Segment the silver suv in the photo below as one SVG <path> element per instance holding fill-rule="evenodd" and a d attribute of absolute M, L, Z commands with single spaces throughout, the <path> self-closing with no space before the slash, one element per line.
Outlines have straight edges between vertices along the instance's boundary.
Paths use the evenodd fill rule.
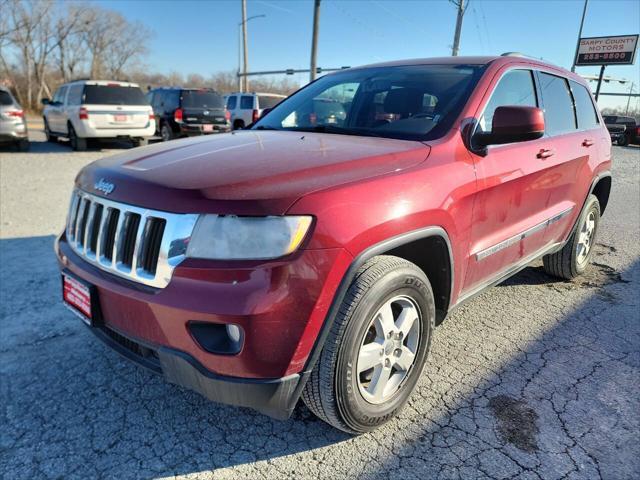
<path fill-rule="evenodd" d="M 135 146 L 144 145 L 155 134 L 156 125 L 152 108 L 137 84 L 127 82 L 84 80 L 65 84 L 59 87 L 52 100 L 42 99 L 45 106 L 43 113 L 45 133 L 48 141 L 56 142 L 59 137 L 68 138 L 74 150 L 86 150 L 88 139 L 116 139 L 125 138 L 131 140 Z"/>
<path fill-rule="evenodd" d="M 29 147 L 28 133 L 24 111 L 7 88 L 0 86 L 0 144 L 12 144 L 16 146 L 19 151 L 27 151 Z"/>

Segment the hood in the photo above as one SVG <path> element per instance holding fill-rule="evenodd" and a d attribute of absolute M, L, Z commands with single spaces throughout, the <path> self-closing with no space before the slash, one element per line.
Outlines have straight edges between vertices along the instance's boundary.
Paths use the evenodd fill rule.
<path fill-rule="evenodd" d="M 101 181 L 112 184 L 114 188 L 108 195 L 109 199 L 149 208 L 173 212 L 218 213 L 246 215 L 283 214 L 299 198 L 312 192 L 336 187 L 360 180 L 401 171 L 425 160 L 430 148 L 421 142 L 330 134 L 277 131 L 241 131 L 158 144 L 132 150 L 96 161 L 83 169 L 77 179 L 78 188 L 99 196 L 105 196 L 104 192 L 96 190 L 95 185 Z"/>

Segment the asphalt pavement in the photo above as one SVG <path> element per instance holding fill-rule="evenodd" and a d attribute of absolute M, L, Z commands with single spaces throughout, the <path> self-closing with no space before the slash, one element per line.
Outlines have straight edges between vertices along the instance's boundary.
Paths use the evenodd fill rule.
<path fill-rule="evenodd" d="M 593 262 L 583 277 L 567 283 L 546 276 L 538 262 L 459 309 L 435 333 L 430 358 L 414 395 L 400 416 L 373 433 L 351 438 L 316 419 L 302 404 L 289 421 L 279 422 L 249 410 L 214 404 L 122 359 L 98 340 L 60 303 L 60 279 L 53 251 L 54 236 L 62 229 L 74 177 L 83 164 L 127 147 L 111 144 L 108 150 L 74 153 L 65 145 L 45 144 L 42 133 L 32 129 L 34 141 L 31 153 L 0 150 L 0 477 L 8 479 L 169 478 L 209 479 L 324 478 L 470 479 L 474 478 L 561 479 L 640 479 L 640 148 L 614 147 L 613 193 L 600 229 Z"/>

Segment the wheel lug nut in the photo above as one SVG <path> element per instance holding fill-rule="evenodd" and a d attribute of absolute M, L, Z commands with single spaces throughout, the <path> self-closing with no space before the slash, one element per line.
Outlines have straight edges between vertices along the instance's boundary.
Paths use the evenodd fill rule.
<path fill-rule="evenodd" d="M 385 360 L 385 367 L 389 368 L 391 366 L 391 362 L 388 358 L 386 359 Z"/>
<path fill-rule="evenodd" d="M 394 354 L 396 357 L 400 357 L 401 353 L 401 350 L 400 349 L 396 349 L 394 352 Z"/>
<path fill-rule="evenodd" d="M 398 332 L 397 336 L 396 334 L 396 339 L 398 340 L 402 340 L 403 337 L 403 333 L 402 332 Z"/>
<path fill-rule="evenodd" d="M 383 356 L 384 354 L 384 348 L 380 350 L 380 356 Z"/>

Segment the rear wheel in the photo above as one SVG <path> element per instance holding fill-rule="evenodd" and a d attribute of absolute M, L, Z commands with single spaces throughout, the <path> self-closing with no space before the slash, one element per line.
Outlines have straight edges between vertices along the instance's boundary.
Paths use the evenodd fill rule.
<path fill-rule="evenodd" d="M 49 142 L 56 143 L 58 139 L 56 135 L 52 134 L 47 121 L 46 117 L 43 117 L 44 126 L 44 130 L 47 142 Z"/>
<path fill-rule="evenodd" d="M 75 151 L 85 151 L 87 148 L 87 139 L 78 137 L 76 132 L 72 124 L 69 124 L 68 127 L 70 144 L 72 149 Z"/>
<path fill-rule="evenodd" d="M 543 257 L 543 263 L 545 271 L 549 274 L 564 279 L 571 279 L 583 273 L 590 260 L 595 242 L 600 219 L 600 205 L 596 195 L 590 195 L 579 219 L 575 230 L 563 248 L 557 252 Z"/>
<path fill-rule="evenodd" d="M 400 258 L 391 256 L 378 256 L 367 262 L 358 272 L 346 295 L 323 348 L 321 355 L 305 387 L 302 398 L 313 413 L 334 427 L 350 433 L 363 433 L 374 429 L 394 417 L 406 403 L 418 380 L 428 353 L 435 316 L 434 300 L 430 284 L 423 272 L 415 265 Z"/>
<path fill-rule="evenodd" d="M 163 142 L 171 141 L 174 137 L 173 132 L 169 125 L 165 123 L 165 124 L 162 125 L 161 130 L 161 137 Z"/>
<path fill-rule="evenodd" d="M 139 147 L 148 145 L 148 139 L 144 138 L 140 138 L 136 139 L 133 139 L 132 142 L 134 147 Z"/>
<path fill-rule="evenodd" d="M 628 146 L 629 144 L 629 135 L 625 134 L 618 138 L 617 143 L 620 146 Z"/>
<path fill-rule="evenodd" d="M 244 122 L 241 120 L 235 120 L 233 124 L 233 129 L 235 130 L 244 128 L 245 126 Z"/>

